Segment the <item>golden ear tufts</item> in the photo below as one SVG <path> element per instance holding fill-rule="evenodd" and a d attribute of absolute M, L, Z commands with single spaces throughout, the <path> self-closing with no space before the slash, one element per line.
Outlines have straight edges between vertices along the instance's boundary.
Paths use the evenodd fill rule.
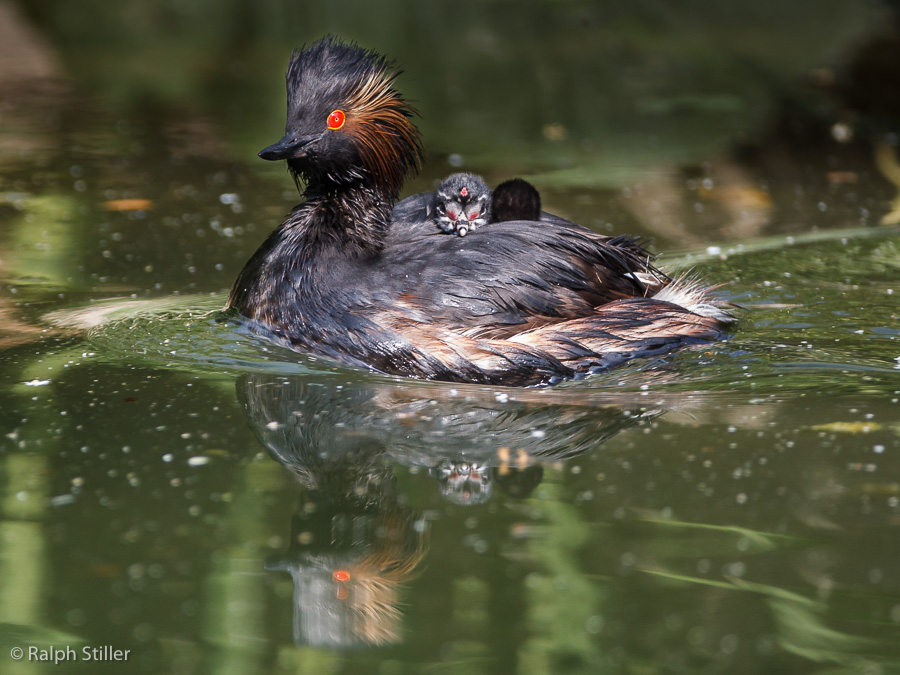
<path fill-rule="evenodd" d="M 396 198 L 407 174 L 419 170 L 422 152 L 419 131 L 409 118 L 417 113 L 392 86 L 398 73 L 387 74 L 383 68 L 371 73 L 347 103 L 346 132 L 356 140 L 362 160 L 377 182 Z"/>

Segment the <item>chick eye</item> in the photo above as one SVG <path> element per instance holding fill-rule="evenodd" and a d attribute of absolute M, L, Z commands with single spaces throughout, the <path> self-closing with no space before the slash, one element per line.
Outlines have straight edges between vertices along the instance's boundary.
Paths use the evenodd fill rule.
<path fill-rule="evenodd" d="M 341 110 L 338 109 L 331 112 L 327 118 L 327 127 L 332 130 L 338 130 L 342 128 L 345 122 L 345 113 Z"/>

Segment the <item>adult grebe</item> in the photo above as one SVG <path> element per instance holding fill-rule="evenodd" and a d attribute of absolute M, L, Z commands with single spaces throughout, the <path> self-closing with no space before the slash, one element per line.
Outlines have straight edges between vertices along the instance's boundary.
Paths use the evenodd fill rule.
<path fill-rule="evenodd" d="M 548 383 L 609 367 L 631 358 L 659 354 L 683 345 L 717 339 L 732 316 L 701 287 L 671 282 L 649 264 L 649 254 L 632 238 L 603 236 L 552 215 L 538 221 L 499 222 L 461 237 L 444 235 L 426 215 L 434 193 L 424 193 L 408 198 L 392 209 L 406 175 L 417 170 L 421 159 L 420 134 L 410 118 L 415 113 L 393 85 L 397 74 L 382 56 L 328 36 L 293 54 L 287 72 L 288 109 L 285 137 L 259 154 L 265 160 L 286 160 L 291 173 L 305 184 L 304 199 L 246 263 L 231 289 L 227 305 L 249 319 L 253 328 L 294 349 L 382 372 L 436 380 L 513 385 Z"/>

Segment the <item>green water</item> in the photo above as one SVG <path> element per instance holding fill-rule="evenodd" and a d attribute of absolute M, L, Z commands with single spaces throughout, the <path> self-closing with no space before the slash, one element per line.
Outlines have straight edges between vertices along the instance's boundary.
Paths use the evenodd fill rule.
<path fill-rule="evenodd" d="M 0 673 L 900 673 L 900 347 L 899 113 L 889 104 L 900 83 L 892 51 L 900 42 L 885 6 L 847 1 L 754 4 L 640 2 L 614 7 L 585 2 L 447 3 L 131 2 L 112 11 L 105 3 L 0 5 L 0 140 Z M 676 274 L 691 268 L 739 308 L 740 321 L 725 340 L 551 388 L 521 390 L 418 382 L 344 368 L 274 346 L 217 313 L 240 266 L 298 198 L 284 169 L 254 157 L 283 131 L 283 69 L 291 47 L 330 31 L 390 53 L 405 66 L 401 85 L 417 100 L 430 161 L 405 193 L 427 189 L 458 166 L 497 180 L 525 174 L 540 188 L 546 208 L 596 229 L 653 238 L 660 265 Z M 29 647 L 77 654 L 60 665 L 28 658 Z M 129 650 L 127 661 L 86 661 L 82 650 Z M 851 85 L 859 81 L 880 83 L 869 100 Z"/>

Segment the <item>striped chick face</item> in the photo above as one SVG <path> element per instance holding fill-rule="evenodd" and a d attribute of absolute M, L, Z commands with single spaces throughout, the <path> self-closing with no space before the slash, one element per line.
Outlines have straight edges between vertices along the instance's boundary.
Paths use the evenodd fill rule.
<path fill-rule="evenodd" d="M 490 206 L 491 190 L 480 176 L 468 173 L 457 173 L 450 176 L 441 183 L 435 192 L 434 205 L 435 223 L 443 232 L 464 237 L 469 231 L 486 224 L 490 217 Z"/>

